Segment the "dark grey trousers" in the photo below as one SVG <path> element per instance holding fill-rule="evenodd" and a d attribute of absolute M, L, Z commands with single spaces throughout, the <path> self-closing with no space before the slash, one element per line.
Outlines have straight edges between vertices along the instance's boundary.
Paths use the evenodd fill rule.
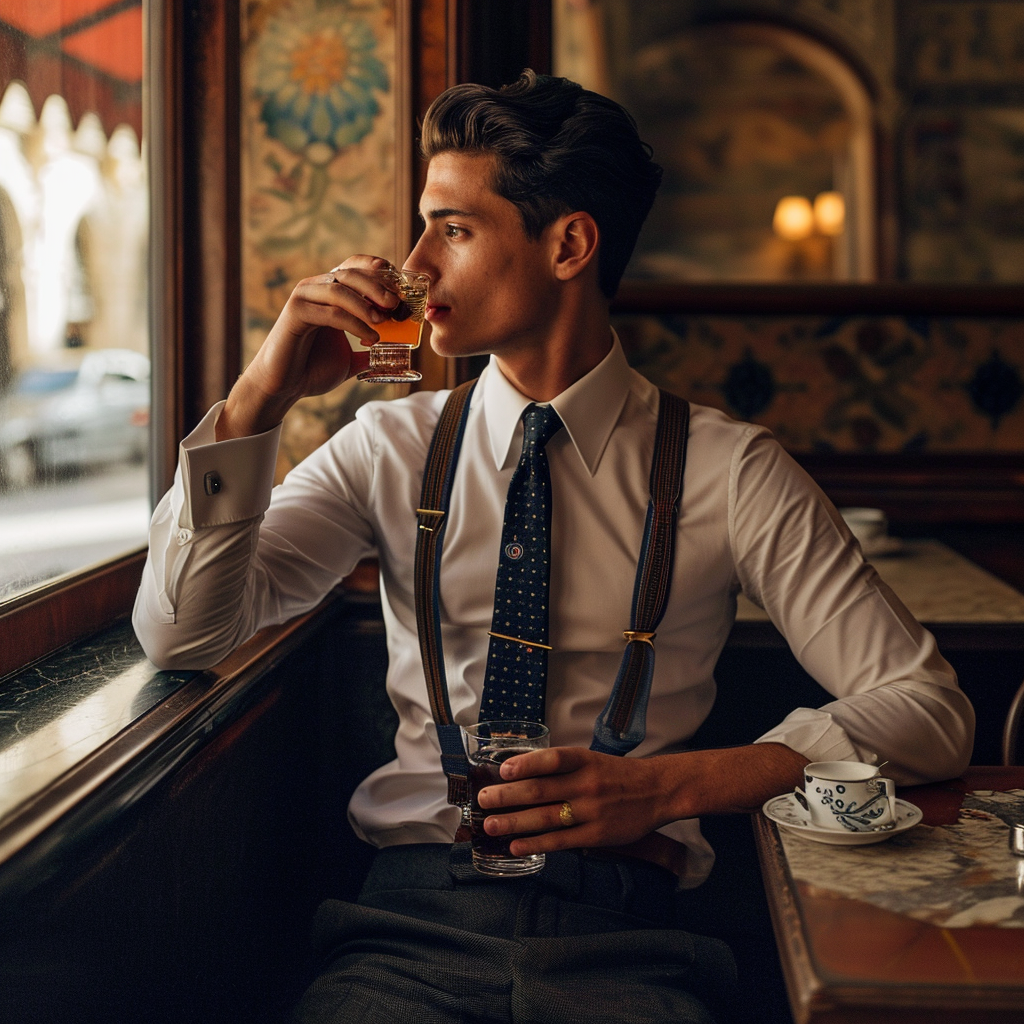
<path fill-rule="evenodd" d="M 527 879 L 490 880 L 472 870 L 467 843 L 452 847 L 428 844 L 388 848 L 378 853 L 356 904 L 330 900 L 319 907 L 314 928 L 321 970 L 294 1012 L 295 1024 L 548 1024 L 711 1024 L 731 1018 L 737 971 L 729 948 L 719 940 L 692 934 L 678 927 L 674 877 L 665 870 L 633 860 L 600 858 L 573 851 L 551 855 L 543 872 Z"/>

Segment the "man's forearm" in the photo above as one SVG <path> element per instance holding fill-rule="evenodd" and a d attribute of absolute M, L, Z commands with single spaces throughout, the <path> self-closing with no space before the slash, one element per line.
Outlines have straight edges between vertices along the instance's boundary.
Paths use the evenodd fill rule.
<path fill-rule="evenodd" d="M 513 853 L 519 855 L 588 846 L 619 846 L 633 842 L 673 821 L 714 814 L 756 811 L 768 798 L 789 791 L 800 782 L 807 758 L 782 744 L 765 743 L 732 748 L 692 751 L 642 758 L 618 757 L 575 747 L 556 747 L 523 754 L 503 762 L 500 775 L 506 784 L 486 787 L 477 795 L 481 807 L 493 813 L 485 819 L 485 828 L 490 835 L 536 833 L 513 844 Z M 571 805 L 574 823 L 570 828 L 560 818 L 560 808 L 566 801 Z"/>
<path fill-rule="evenodd" d="M 664 793 L 667 809 L 663 816 L 668 821 L 714 814 L 750 812 L 759 809 L 767 799 L 791 789 L 802 781 L 802 768 L 809 762 L 803 755 L 779 743 L 760 743 L 745 746 L 692 751 L 666 756 L 663 777 Z"/>

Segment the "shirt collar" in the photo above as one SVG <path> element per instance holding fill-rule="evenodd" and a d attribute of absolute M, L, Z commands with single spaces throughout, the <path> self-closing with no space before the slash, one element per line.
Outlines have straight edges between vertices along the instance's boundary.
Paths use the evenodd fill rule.
<path fill-rule="evenodd" d="M 591 474 L 595 474 L 611 433 L 617 421 L 630 389 L 631 372 L 617 336 L 613 333 L 613 345 L 607 356 L 591 371 L 552 400 L 551 404 L 558 414 L 579 456 Z M 493 457 L 498 470 L 518 461 L 519 452 L 512 450 L 523 411 L 532 401 L 514 388 L 501 371 L 493 355 L 474 396 L 473 406 L 483 403 L 483 412 Z"/>

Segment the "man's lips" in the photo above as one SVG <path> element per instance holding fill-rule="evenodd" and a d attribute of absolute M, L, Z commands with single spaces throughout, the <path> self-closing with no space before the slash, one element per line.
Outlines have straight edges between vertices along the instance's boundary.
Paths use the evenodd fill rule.
<path fill-rule="evenodd" d="M 426 320 L 432 322 L 442 317 L 450 311 L 450 307 L 446 305 L 434 304 L 428 304 L 424 315 Z"/>

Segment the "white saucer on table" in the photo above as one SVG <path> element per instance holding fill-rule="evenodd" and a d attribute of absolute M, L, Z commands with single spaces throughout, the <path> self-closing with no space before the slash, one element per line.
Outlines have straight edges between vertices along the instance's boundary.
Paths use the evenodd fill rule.
<path fill-rule="evenodd" d="M 896 799 L 896 824 L 891 830 L 856 832 L 823 828 L 811 824 L 809 814 L 797 800 L 794 794 L 785 794 L 770 799 L 763 805 L 762 812 L 784 830 L 815 842 L 843 846 L 865 845 L 877 843 L 908 830 L 922 821 L 922 813 L 918 807 L 904 800 Z"/>

